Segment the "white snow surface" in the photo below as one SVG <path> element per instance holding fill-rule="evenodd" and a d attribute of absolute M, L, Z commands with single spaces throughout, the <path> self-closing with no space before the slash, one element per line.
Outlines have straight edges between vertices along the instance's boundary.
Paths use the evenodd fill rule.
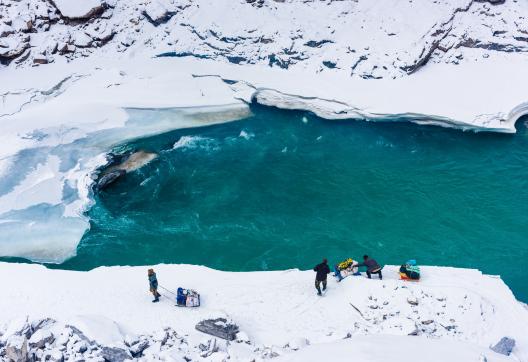
<path fill-rule="evenodd" d="M 472 344 L 449 340 L 441 340 L 427 339 L 420 337 L 406 337 L 389 335 L 377 336 L 357 336 L 352 339 L 331 343 L 315 345 L 294 353 L 277 358 L 277 362 L 325 361 L 330 358 L 353 358 L 354 360 L 374 362 L 406 362 L 413 358 L 422 358 L 429 362 L 462 361 L 476 361 L 480 362 L 505 361 L 511 360 L 500 355 L 487 353 L 480 347 Z"/>
<path fill-rule="evenodd" d="M 179 308 L 174 306 L 173 296 L 161 288 L 161 303 L 153 304 L 148 290 L 147 267 L 101 267 L 88 272 L 52 270 L 36 265 L 0 263 L 0 272 L 10 277 L 2 279 L 0 305 L 0 332 L 4 341 L 23 328 L 24 322 L 50 318 L 58 322 L 50 327 L 56 339 L 67 325 L 77 328 L 88 338 L 104 346 L 122 348 L 140 335 L 157 335 L 169 326 L 186 342 L 174 347 L 164 347 L 146 360 L 155 360 L 164 354 L 175 356 L 177 352 L 191 357 L 197 345 L 212 338 L 195 330 L 195 323 L 207 318 L 225 317 L 240 326 L 239 343 L 217 341 L 220 349 L 206 357 L 197 357 L 192 360 L 221 360 L 250 361 L 277 357 L 277 361 L 318 361 L 336 357 L 353 356 L 362 361 L 407 361 L 410 355 L 432 361 L 528 361 L 528 311 L 513 295 L 499 277 L 484 275 L 476 270 L 439 267 L 423 267 L 421 282 L 406 282 L 397 279 L 397 267 L 385 266 L 383 281 L 361 277 L 348 277 L 339 284 L 330 276 L 328 291 L 323 297 L 318 297 L 313 287 L 314 272 L 295 270 L 239 273 L 218 271 L 199 266 L 181 265 L 159 265 L 155 267 L 160 285 L 171 290 L 181 287 L 192 288 L 201 293 L 202 306 L 198 308 Z M 499 355 L 488 348 L 505 336 L 516 339 L 516 345 L 510 357 Z M 409 300 L 416 301 L 418 305 L 410 305 Z"/>
<path fill-rule="evenodd" d="M 75 19 L 80 19 L 89 17 L 93 11 L 95 11 L 102 6 L 101 0 L 52 0 L 52 2 L 56 7 L 60 14 L 66 18 Z"/>

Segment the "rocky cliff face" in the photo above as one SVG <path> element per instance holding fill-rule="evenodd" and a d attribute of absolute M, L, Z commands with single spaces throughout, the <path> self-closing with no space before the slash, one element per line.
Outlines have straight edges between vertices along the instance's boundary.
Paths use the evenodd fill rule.
<path fill-rule="evenodd" d="M 68 361 L 121 362 L 127 360 L 158 360 L 158 356 L 169 360 L 179 360 L 186 361 L 205 359 L 213 354 L 229 357 L 226 351 L 229 344 L 220 340 L 206 335 L 198 341 L 189 340 L 188 335 L 180 335 L 169 326 L 150 334 L 140 335 L 127 334 L 123 336 L 119 326 L 114 322 L 105 318 L 93 317 L 80 317 L 83 330 L 71 325 L 66 325 L 49 318 L 30 321 L 26 318 L 15 319 L 9 323 L 7 334 L 0 337 L 0 359 L 4 361 L 27 362 L 46 361 L 59 362 Z M 249 341 L 243 333 L 231 343 L 240 344 L 244 348 L 251 350 Z M 97 336 L 97 340 L 87 337 Z"/>
<path fill-rule="evenodd" d="M 528 52 L 528 2 L 512 0 L 426 0 L 420 1 L 386 0 L 331 0 L 323 1 L 275 0 L 61 0 L 0 0 L 0 61 L 4 66 L 25 67 L 90 56 L 169 56 L 206 58 L 239 64 L 261 64 L 282 68 L 303 67 L 315 72 L 341 70 L 353 77 L 369 78 L 396 78 L 415 72 L 429 62 L 459 63 L 488 57 L 490 52 Z"/>

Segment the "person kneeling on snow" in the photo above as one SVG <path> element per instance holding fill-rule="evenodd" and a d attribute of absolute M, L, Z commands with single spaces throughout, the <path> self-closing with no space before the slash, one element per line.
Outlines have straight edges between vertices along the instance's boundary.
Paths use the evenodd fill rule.
<path fill-rule="evenodd" d="M 158 283 L 157 279 L 156 274 L 153 269 L 148 269 L 148 277 L 150 289 L 150 291 L 154 296 L 155 299 L 151 302 L 159 302 L 159 297 L 161 296 L 157 291 L 158 287 Z"/>
<path fill-rule="evenodd" d="M 363 256 L 364 262 L 362 263 L 357 265 L 357 267 L 365 266 L 367 269 L 366 273 L 368 278 L 370 279 L 372 274 L 378 274 L 381 281 L 382 277 L 382 271 L 381 273 L 382 268 L 376 261 L 375 259 L 369 258 L 368 254 Z"/>
<path fill-rule="evenodd" d="M 316 272 L 315 287 L 317 290 L 319 295 L 321 296 L 322 294 L 320 287 L 321 282 L 323 285 L 323 291 L 325 291 L 327 286 L 327 276 L 330 272 L 330 268 L 329 268 L 327 259 L 325 258 L 322 263 L 319 264 L 315 266 L 313 270 Z"/>

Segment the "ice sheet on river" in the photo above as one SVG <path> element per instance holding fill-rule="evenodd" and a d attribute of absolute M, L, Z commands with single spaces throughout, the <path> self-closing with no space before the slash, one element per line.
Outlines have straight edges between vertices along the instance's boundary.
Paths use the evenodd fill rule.
<path fill-rule="evenodd" d="M 127 118 L 123 126 L 97 130 L 90 130 L 88 125 L 80 125 L 86 127 L 83 133 L 79 132 L 79 125 L 72 121 L 68 130 L 64 125 L 57 129 L 42 129 L 37 132 L 43 140 L 57 136 L 57 132 L 76 132 L 78 138 L 71 141 L 60 142 L 54 145 L 49 142 L 47 146 L 25 149 L 5 157 L 3 175 L 0 181 L 0 255 L 22 257 L 36 261 L 58 263 L 74 255 L 78 242 L 89 226 L 89 220 L 82 214 L 91 205 L 91 186 L 93 182 L 92 171 L 106 162 L 105 155 L 112 147 L 128 140 L 169 131 L 177 128 L 216 123 L 240 118 L 248 115 L 248 108 L 240 103 L 231 105 L 188 108 L 138 109 L 126 109 Z"/>

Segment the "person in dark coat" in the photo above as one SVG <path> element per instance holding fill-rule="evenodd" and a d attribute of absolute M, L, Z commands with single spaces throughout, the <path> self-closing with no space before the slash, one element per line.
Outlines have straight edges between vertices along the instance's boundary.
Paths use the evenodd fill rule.
<path fill-rule="evenodd" d="M 359 267 L 363 266 L 367 267 L 367 269 L 366 273 L 369 279 L 370 279 L 372 274 L 378 274 L 381 281 L 382 277 L 382 271 L 381 273 L 382 268 L 376 261 L 375 259 L 369 258 L 369 256 L 364 254 L 363 258 L 364 262 L 357 265 Z"/>
<path fill-rule="evenodd" d="M 158 283 L 157 279 L 156 274 L 153 269 L 148 269 L 148 277 L 150 289 L 150 291 L 153 295 L 155 299 L 151 302 L 154 302 L 152 303 L 159 302 L 159 297 L 161 296 L 157 291 L 158 287 Z"/>
<path fill-rule="evenodd" d="M 322 294 L 320 286 L 322 282 L 323 287 L 323 291 L 325 291 L 327 286 L 327 276 L 330 272 L 330 268 L 329 268 L 327 259 L 325 258 L 322 263 L 319 264 L 315 266 L 313 270 L 316 272 L 315 287 L 318 291 L 318 295 L 321 296 Z"/>

